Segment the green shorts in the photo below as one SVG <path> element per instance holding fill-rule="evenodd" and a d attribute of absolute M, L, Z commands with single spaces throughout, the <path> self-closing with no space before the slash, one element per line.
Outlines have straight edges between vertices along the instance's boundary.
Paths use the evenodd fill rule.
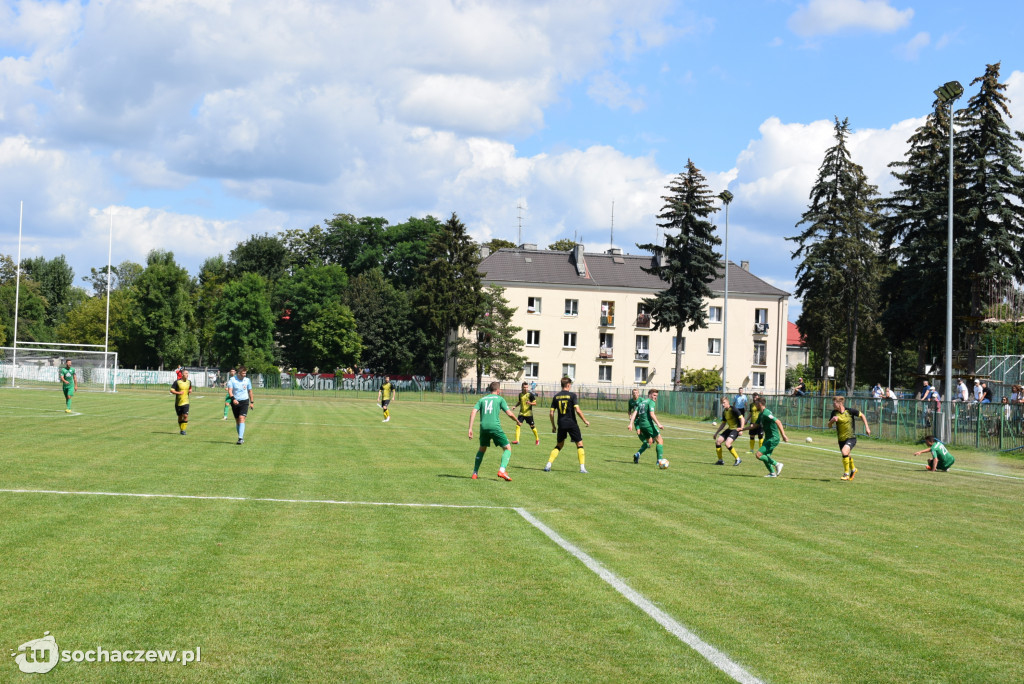
<path fill-rule="evenodd" d="M 69 397 L 73 396 L 74 392 L 75 391 L 73 386 L 68 386 L 62 388 L 65 397 Z"/>
<path fill-rule="evenodd" d="M 502 430 L 494 431 L 481 429 L 480 433 L 479 442 L 481 447 L 486 447 L 490 446 L 492 441 L 495 446 L 499 446 L 503 448 L 511 443 Z"/>
<path fill-rule="evenodd" d="M 649 427 L 640 426 L 639 429 L 640 430 L 639 437 L 641 441 L 645 442 L 649 439 L 657 438 L 660 434 L 660 430 L 654 425 L 647 426 Z"/>
<path fill-rule="evenodd" d="M 771 457 L 773 452 L 775 448 L 779 446 L 781 440 L 766 440 L 760 447 L 758 450 L 763 456 Z"/>

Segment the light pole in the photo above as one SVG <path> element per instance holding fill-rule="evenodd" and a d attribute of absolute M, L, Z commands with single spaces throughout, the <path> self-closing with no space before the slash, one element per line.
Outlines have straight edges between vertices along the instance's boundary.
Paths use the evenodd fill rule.
<path fill-rule="evenodd" d="M 887 389 L 891 389 L 892 386 L 891 377 L 892 376 L 891 371 L 892 352 L 887 350 L 888 357 L 888 380 Z"/>
<path fill-rule="evenodd" d="M 729 205 L 735 196 L 726 189 L 719 196 L 725 207 L 725 224 L 724 257 L 725 264 L 724 275 L 723 331 L 722 342 L 722 390 L 724 395 L 727 391 L 727 356 L 728 294 L 729 290 L 728 285 L 729 264 L 728 253 L 728 215 Z"/>
<path fill-rule="evenodd" d="M 949 104 L 949 183 L 948 206 L 947 257 L 947 297 L 945 373 L 944 390 L 943 394 L 946 410 L 942 412 L 942 419 L 940 423 L 940 439 L 948 441 L 951 437 L 951 429 L 950 414 L 952 405 L 951 401 L 952 357 L 952 336 L 953 266 L 953 208 L 954 176 L 953 151 L 953 104 L 964 92 L 963 86 L 957 81 L 950 81 L 936 89 L 934 93 L 941 105 Z"/>

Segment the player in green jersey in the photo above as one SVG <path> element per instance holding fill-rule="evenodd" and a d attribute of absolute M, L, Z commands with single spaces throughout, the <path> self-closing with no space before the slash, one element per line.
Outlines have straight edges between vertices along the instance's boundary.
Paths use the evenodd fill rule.
<path fill-rule="evenodd" d="M 776 477 L 781 473 L 784 464 L 773 459 L 772 454 L 781 441 L 789 441 L 782 424 L 766 406 L 766 401 L 763 396 L 759 396 L 756 401 L 760 409 L 757 423 L 764 430 L 765 438 L 763 442 L 755 453 L 756 457 L 764 463 L 770 473 L 765 477 Z M 745 427 L 738 430 L 741 432 L 750 427 Z"/>
<path fill-rule="evenodd" d="M 844 467 L 844 473 L 840 480 L 853 480 L 858 470 L 854 465 L 851 453 L 857 442 L 855 434 L 855 418 L 860 417 L 863 421 L 866 432 L 870 437 L 870 430 L 865 414 L 854 408 L 846 409 L 845 404 L 845 397 L 837 395 L 833 400 L 834 409 L 828 423 L 828 427 L 835 425 Z"/>
<path fill-rule="evenodd" d="M 59 369 L 59 376 L 66 402 L 66 413 L 72 413 L 72 398 L 75 392 L 78 388 L 77 383 L 77 376 L 76 369 L 72 368 L 72 363 L 70 359 L 66 359 L 65 366 Z"/>
<path fill-rule="evenodd" d="M 723 445 L 734 457 L 734 466 L 739 466 L 742 462 L 733 445 L 745 425 L 745 418 L 741 412 L 730 406 L 730 401 L 726 396 L 721 399 L 722 411 L 722 420 L 718 428 L 713 436 L 716 446 L 717 460 L 715 465 L 724 465 L 723 456 Z"/>
<path fill-rule="evenodd" d="M 539 444 L 539 433 L 536 427 L 533 414 L 533 408 L 537 402 L 536 394 L 530 391 L 528 383 L 523 382 L 521 388 L 521 392 L 518 397 L 517 404 L 519 411 L 518 424 L 516 428 L 515 439 L 510 443 L 515 444 L 519 444 L 522 423 L 529 424 L 535 437 L 535 446 Z"/>
<path fill-rule="evenodd" d="M 639 388 L 633 388 L 631 391 L 631 397 L 628 403 L 627 412 L 627 419 L 631 418 L 637 406 L 637 405 L 641 400 L 640 396 L 641 392 Z M 636 428 L 636 433 L 639 438 L 639 428 Z"/>
<path fill-rule="evenodd" d="M 512 481 L 506 470 L 511 454 L 510 444 L 501 426 L 500 414 L 505 413 L 516 422 L 518 428 L 520 424 L 504 399 L 498 393 L 500 389 L 500 384 L 497 380 L 489 384 L 490 393 L 479 400 L 471 412 L 468 433 L 469 438 L 473 439 L 473 426 L 477 413 L 481 413 L 479 447 L 475 460 L 475 464 L 471 479 L 478 479 L 478 471 L 487 448 L 493 441 L 494 445 L 502 447 L 503 451 L 498 477 L 507 481 Z"/>
<path fill-rule="evenodd" d="M 642 445 L 639 451 L 635 453 L 633 457 L 634 463 L 639 463 L 640 456 L 646 451 L 649 445 L 655 445 L 657 462 L 663 459 L 663 439 L 660 432 L 663 427 L 657 417 L 655 411 L 658 395 L 658 389 L 650 389 L 648 393 L 648 398 L 639 400 L 630 416 L 629 431 L 636 429 Z"/>
<path fill-rule="evenodd" d="M 944 444 L 931 435 L 927 435 L 924 439 L 927 448 L 914 453 L 915 457 L 930 450 L 932 457 L 928 459 L 926 469 L 930 471 L 935 471 L 946 472 L 954 464 L 955 459 Z"/>
<path fill-rule="evenodd" d="M 233 398 L 231 392 L 227 391 L 224 403 L 223 417 L 222 420 L 227 420 L 228 414 L 231 407 Z M 236 369 L 230 369 L 228 378 L 224 385 L 226 389 L 229 381 L 235 377 L 236 373 Z"/>

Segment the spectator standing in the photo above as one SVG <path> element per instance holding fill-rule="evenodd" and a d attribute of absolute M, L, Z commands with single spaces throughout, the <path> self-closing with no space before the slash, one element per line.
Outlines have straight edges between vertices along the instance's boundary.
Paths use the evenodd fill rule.
<path fill-rule="evenodd" d="M 957 401 L 967 402 L 969 396 L 968 389 L 965 383 L 963 378 L 960 378 L 957 388 Z"/>
<path fill-rule="evenodd" d="M 975 379 L 974 382 L 973 395 L 974 393 L 974 403 L 980 403 L 982 398 L 982 389 L 981 384 L 979 379 Z"/>

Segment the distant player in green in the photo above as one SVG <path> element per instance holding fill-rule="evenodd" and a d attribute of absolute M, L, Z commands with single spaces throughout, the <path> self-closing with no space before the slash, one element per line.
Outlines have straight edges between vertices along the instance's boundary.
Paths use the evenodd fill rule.
<path fill-rule="evenodd" d="M 954 464 L 955 459 L 944 444 L 931 435 L 927 435 L 924 440 L 928 448 L 915 452 L 913 456 L 917 456 L 930 450 L 932 457 L 928 459 L 926 469 L 930 471 L 935 471 L 946 472 Z"/>
<path fill-rule="evenodd" d="M 397 399 L 397 393 L 396 389 L 390 381 L 389 376 L 385 376 L 384 381 L 379 390 L 378 395 L 378 404 L 383 410 L 383 414 L 384 418 L 382 422 L 389 422 L 390 418 L 389 405 L 391 401 Z"/>
<path fill-rule="evenodd" d="M 627 414 L 627 419 L 633 416 L 634 413 L 638 404 L 641 400 L 640 396 L 641 392 L 639 388 L 633 388 L 631 391 L 631 397 L 628 403 Z M 636 428 L 637 437 L 639 437 L 639 428 Z"/>
<path fill-rule="evenodd" d="M 771 454 L 781 441 L 789 441 L 782 424 L 766 406 L 766 400 L 762 395 L 755 400 L 760 409 L 757 423 L 763 430 L 766 438 L 755 453 L 756 457 L 764 463 L 770 473 L 765 477 L 776 477 L 780 474 L 784 464 L 773 459 Z M 738 430 L 741 432 L 750 427 L 745 427 Z"/>
<path fill-rule="evenodd" d="M 845 396 L 835 396 L 833 400 L 834 409 L 828 423 L 828 427 L 835 425 L 844 467 L 844 473 L 840 480 L 853 480 L 858 470 L 853 464 L 852 448 L 856 446 L 857 440 L 855 434 L 855 418 L 860 417 L 863 421 L 866 432 L 870 437 L 870 429 L 865 414 L 854 408 L 845 409 Z"/>
<path fill-rule="evenodd" d="M 579 407 L 576 394 L 571 391 L 572 381 L 569 377 L 562 377 L 561 384 L 562 390 L 553 397 L 549 415 L 552 426 L 552 431 L 557 433 L 557 444 L 550 454 L 544 470 L 550 472 L 554 461 L 563 447 L 567 435 L 576 444 L 581 473 L 586 474 L 584 450 L 582 436 L 576 419 L 578 415 L 589 428 L 589 424 Z"/>
<path fill-rule="evenodd" d="M 72 367 L 72 363 L 70 359 L 66 359 L 65 366 L 59 369 L 59 376 L 62 384 L 62 388 L 66 402 L 66 413 L 72 413 L 72 398 L 75 392 L 78 388 L 77 383 L 77 375 L 76 370 Z"/>
<path fill-rule="evenodd" d="M 663 459 L 663 439 L 660 432 L 663 427 L 657 417 L 655 411 L 658 395 L 658 389 L 650 389 L 648 393 L 648 398 L 639 400 L 630 416 L 629 431 L 637 429 L 639 437 L 642 443 L 640 450 L 633 455 L 634 463 L 639 463 L 640 456 L 646 451 L 649 445 L 656 445 L 656 462 Z"/>
<path fill-rule="evenodd" d="M 183 369 L 181 378 L 174 381 L 169 392 L 175 396 L 175 408 L 178 420 L 180 435 L 186 435 L 188 423 L 188 417 L 190 405 L 190 395 L 193 391 L 193 387 L 189 377 L 189 371 Z"/>
<path fill-rule="evenodd" d="M 227 391 L 224 402 L 223 416 L 222 420 L 226 420 L 231 407 L 233 398 L 231 392 Z M 228 379 L 225 382 L 225 389 L 228 382 L 236 376 L 236 369 L 229 369 Z"/>
<path fill-rule="evenodd" d="M 723 445 L 734 457 L 734 466 L 739 466 L 742 462 L 733 445 L 745 425 L 745 419 L 743 413 L 730 406 L 730 401 L 726 396 L 721 399 L 722 411 L 722 420 L 718 428 L 713 436 L 716 446 L 717 460 L 715 465 L 724 465 L 723 456 Z"/>
<path fill-rule="evenodd" d="M 529 423 L 535 437 L 535 446 L 539 444 L 539 433 L 536 427 L 533 412 L 533 408 L 537 402 L 536 394 L 530 391 L 528 383 L 522 382 L 521 391 L 516 402 L 519 409 L 518 423 L 516 428 L 515 439 L 510 443 L 515 444 L 519 444 L 522 423 Z"/>
<path fill-rule="evenodd" d="M 500 479 L 512 481 L 506 470 L 511 454 L 510 444 L 501 426 L 500 414 L 504 413 L 515 421 L 518 428 L 520 424 L 503 397 L 498 394 L 501 384 L 497 381 L 493 381 L 488 388 L 490 393 L 479 400 L 472 411 L 469 423 L 468 438 L 473 439 L 473 426 L 477 413 L 481 413 L 479 447 L 475 460 L 475 464 L 471 479 L 478 479 L 478 471 L 487 448 L 492 443 L 503 448 L 503 452 L 500 467 L 497 474 Z"/>

